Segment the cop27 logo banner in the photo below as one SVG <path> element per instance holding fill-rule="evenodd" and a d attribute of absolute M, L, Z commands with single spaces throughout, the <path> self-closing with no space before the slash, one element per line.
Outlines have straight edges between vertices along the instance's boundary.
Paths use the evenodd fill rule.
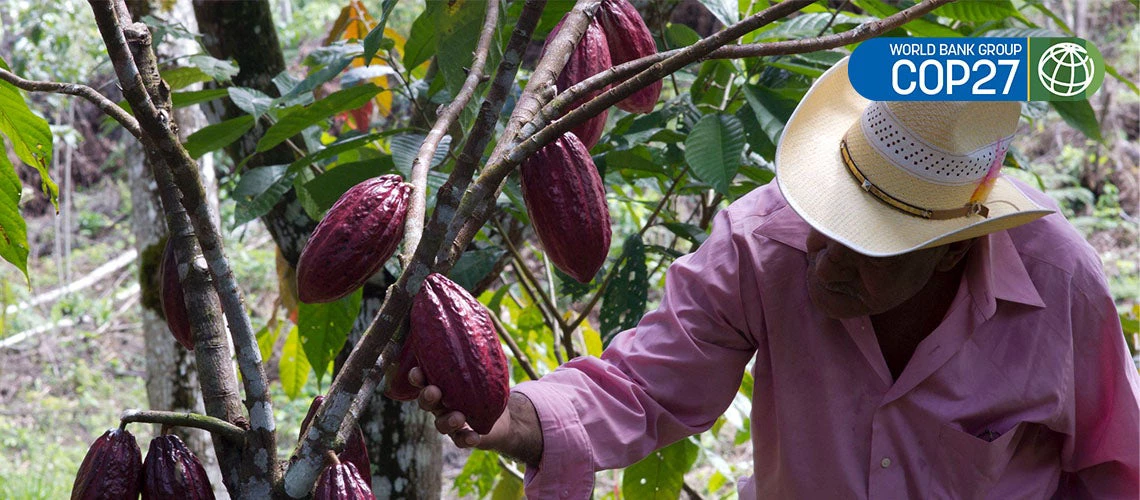
<path fill-rule="evenodd" d="M 1091 42 L 1078 38 L 878 38 L 865 41 L 853 52 L 848 67 L 849 77 L 856 91 L 868 100 L 882 101 L 1058 101 L 1086 99 L 1098 90 L 1104 78 L 1105 68 L 1101 54 Z"/>

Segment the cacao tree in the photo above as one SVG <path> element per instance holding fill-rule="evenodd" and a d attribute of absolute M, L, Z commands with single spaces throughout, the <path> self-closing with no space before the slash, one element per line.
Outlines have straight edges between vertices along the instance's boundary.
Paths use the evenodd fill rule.
<path fill-rule="evenodd" d="M 468 383 L 453 391 L 475 426 L 486 427 L 503 410 L 508 384 L 539 377 L 575 355 L 598 355 L 616 333 L 634 326 L 650 304 L 670 261 L 700 245 L 717 209 L 773 178 L 772 160 L 783 125 L 814 79 L 863 40 L 880 35 L 953 36 L 1037 36 L 1048 32 L 1026 14 L 1052 15 L 1040 2 L 927 0 L 895 6 L 878 0 L 701 2 L 721 28 L 705 36 L 662 15 L 644 17 L 626 0 L 427 2 L 404 33 L 387 26 L 397 1 L 347 2 L 322 46 L 308 54 L 303 78 L 288 74 L 265 2 L 252 2 L 193 2 L 210 56 L 176 68 L 156 59 L 153 44 L 158 21 L 134 22 L 123 0 L 89 2 L 125 101 L 123 107 L 87 85 L 25 80 L 0 61 L 0 129 L 21 161 L 36 168 L 50 162 L 51 135 L 19 91 L 69 94 L 93 102 L 140 142 L 159 188 L 181 298 L 187 329 L 178 339 L 193 349 L 206 414 L 126 410 L 116 430 L 92 445 L 93 462 L 130 434 L 122 428 L 137 421 L 209 430 L 227 491 L 236 498 L 325 498 L 336 488 L 366 497 L 409 497 L 397 479 L 370 482 L 369 442 L 357 421 L 385 388 L 393 400 L 414 396 L 393 375 L 421 365 L 435 384 Z M 263 219 L 278 246 L 283 303 L 296 326 L 285 339 L 290 373 L 332 380 L 313 404 L 293 451 L 282 450 L 265 364 L 281 330 L 252 323 L 199 174 L 197 158 L 224 149 L 233 159 L 234 226 Z M 712 467 L 706 491 L 716 493 L 736 472 L 707 443 L 725 438 L 748 442 L 749 373 L 745 375 L 741 396 L 709 433 L 670 445 L 623 471 L 619 490 L 627 496 L 696 494 L 684 478 L 699 459 Z M 520 495 L 519 465 L 490 452 L 474 451 L 455 483 L 460 495 Z M 0 228 L 7 235 L 0 256 L 26 270 L 26 239 L 15 201 L 0 197 Z M 162 436 L 145 469 L 168 457 L 166 474 L 202 477 L 177 437 Z M 172 108 L 214 105 L 215 123 L 181 140 Z M 1100 134 L 1090 103 L 1054 104 L 1055 111 L 1091 138 Z M 114 476 L 145 494 L 137 446 L 119 456 L 131 472 Z M 179 70 L 215 87 L 181 92 Z M 75 488 L 106 479 L 84 461 Z M 225 59 L 234 59 L 240 72 L 223 78 Z M 284 390 L 297 398 L 300 386 L 294 378 Z M 7 186 L 13 183 L 8 165 L 0 165 Z M 264 28 L 242 33 L 242 21 Z M 252 58 L 243 48 L 270 54 Z"/>

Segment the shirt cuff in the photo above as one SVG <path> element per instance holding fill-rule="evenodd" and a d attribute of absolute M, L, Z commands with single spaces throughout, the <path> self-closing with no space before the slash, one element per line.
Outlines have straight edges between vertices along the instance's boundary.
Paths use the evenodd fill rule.
<path fill-rule="evenodd" d="M 527 467 L 524 481 L 526 497 L 533 498 L 590 499 L 593 493 L 594 473 L 592 462 L 592 448 L 575 406 L 569 398 L 559 392 L 557 385 L 531 381 L 516 385 L 512 390 L 527 397 L 535 407 L 540 423 L 543 439 L 543 451 L 538 468 Z"/>

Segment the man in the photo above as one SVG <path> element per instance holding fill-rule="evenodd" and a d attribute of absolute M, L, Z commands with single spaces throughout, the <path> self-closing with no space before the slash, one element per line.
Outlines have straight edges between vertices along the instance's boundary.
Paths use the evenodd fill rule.
<path fill-rule="evenodd" d="M 997 175 L 1020 115 L 1018 103 L 870 103 L 851 90 L 845 59 L 818 79 L 789 120 L 777 152 L 777 183 L 752 192 L 720 213 L 705 244 L 670 267 L 662 306 L 616 338 L 601 358 L 578 357 L 541 380 L 517 385 L 505 413 L 490 433 L 480 437 L 464 426 L 462 414 L 441 407 L 438 387 L 423 389 L 419 405 L 437 415 L 437 428 L 458 444 L 498 450 L 527 462 L 527 494 L 532 498 L 589 498 L 595 470 L 626 466 L 681 438 L 708 429 L 734 398 L 747 362 L 755 355 L 751 424 L 755 476 L 738 481 L 740 498 L 1140 498 L 1140 378 L 1129 356 L 1097 256 L 1043 194 Z M 412 383 L 422 386 L 422 375 L 413 370 Z"/>

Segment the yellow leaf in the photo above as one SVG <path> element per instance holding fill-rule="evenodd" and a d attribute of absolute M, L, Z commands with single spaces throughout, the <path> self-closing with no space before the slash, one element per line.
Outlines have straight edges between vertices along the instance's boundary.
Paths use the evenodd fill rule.
<path fill-rule="evenodd" d="M 599 332 L 591 327 L 587 322 L 583 321 L 579 327 L 582 333 L 585 342 L 587 354 L 591 356 L 600 357 L 603 351 L 603 343 Z"/>
<path fill-rule="evenodd" d="M 278 289 L 281 304 L 285 307 L 291 320 L 295 321 L 298 305 L 297 298 L 298 294 L 297 290 L 296 273 L 295 269 L 284 257 L 280 249 L 276 249 L 276 266 L 278 281 Z"/>
<path fill-rule="evenodd" d="M 389 90 L 385 90 L 377 94 L 375 98 L 377 109 L 381 116 L 388 117 L 392 114 L 393 93 Z M 379 87 L 384 89 L 388 89 L 389 79 L 387 76 L 376 77 L 370 80 Z"/>

